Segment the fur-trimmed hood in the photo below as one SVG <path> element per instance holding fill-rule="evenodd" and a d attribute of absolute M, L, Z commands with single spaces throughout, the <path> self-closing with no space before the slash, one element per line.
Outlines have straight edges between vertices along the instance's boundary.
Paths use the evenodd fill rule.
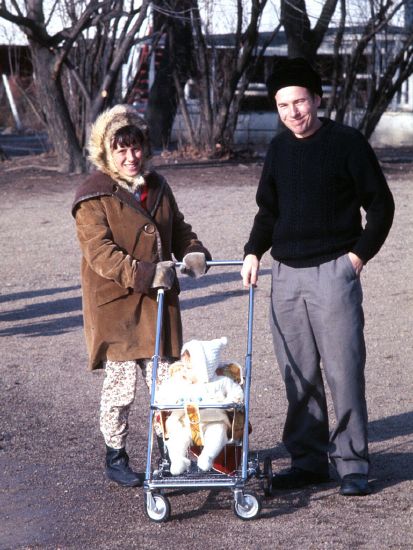
<path fill-rule="evenodd" d="M 141 115 L 130 105 L 123 104 L 115 106 L 101 113 L 92 126 L 89 141 L 89 159 L 93 165 L 101 171 L 106 174 L 126 188 L 135 188 L 144 183 L 143 175 L 148 171 L 148 162 L 151 155 L 147 125 Z M 143 146 L 142 165 L 142 173 L 138 176 L 134 178 L 126 178 L 121 176 L 116 168 L 111 151 L 111 142 L 114 135 L 121 127 L 132 125 L 137 127 L 143 132 L 145 139 Z"/>

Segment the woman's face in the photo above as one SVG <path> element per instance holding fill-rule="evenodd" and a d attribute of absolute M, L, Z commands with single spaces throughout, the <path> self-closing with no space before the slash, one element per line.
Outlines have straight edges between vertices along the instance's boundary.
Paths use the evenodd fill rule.
<path fill-rule="evenodd" d="M 112 154 L 115 165 L 120 175 L 124 177 L 135 177 L 140 173 L 142 162 L 142 148 L 138 145 L 131 146 L 117 146 L 112 150 Z"/>

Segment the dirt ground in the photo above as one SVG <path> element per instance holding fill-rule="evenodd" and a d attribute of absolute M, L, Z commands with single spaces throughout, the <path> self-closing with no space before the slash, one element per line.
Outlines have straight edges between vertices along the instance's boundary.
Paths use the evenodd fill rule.
<path fill-rule="evenodd" d="M 169 522 L 157 525 L 146 518 L 142 489 L 122 489 L 106 481 L 104 474 L 104 448 L 97 422 L 102 372 L 88 373 L 82 329 L 78 250 L 70 208 L 74 192 L 82 177 L 58 175 L 51 156 L 28 157 L 0 163 L 1 257 L 0 324 L 0 549 L 110 549 L 114 548 L 215 549 L 411 549 L 413 545 L 412 483 L 413 473 L 412 349 L 413 245 L 413 157 L 390 151 L 380 156 L 396 201 L 396 217 L 390 236 L 378 256 L 363 271 L 368 359 L 366 375 L 369 413 L 372 495 L 361 498 L 339 496 L 336 481 L 320 487 L 277 494 L 274 498 L 263 498 L 260 519 L 243 523 L 232 511 L 233 496 L 229 490 L 173 491 L 170 496 L 172 514 Z M 261 163 L 245 164 L 162 166 L 158 169 L 167 177 L 188 220 L 217 259 L 240 259 L 255 211 L 254 196 Z M 269 256 L 265 255 L 255 301 L 250 451 L 261 457 L 271 456 L 274 472 L 288 465 L 288 458 L 280 442 L 286 406 L 284 391 L 273 355 L 267 323 L 268 300 L 270 288 Z M 214 268 L 196 285 L 182 277 L 182 303 L 185 339 L 228 336 L 227 358 L 243 362 L 246 349 L 247 293 L 242 288 L 237 268 Z M 142 470 L 146 462 L 148 399 L 142 380 L 133 412 L 128 443 L 133 467 Z M 252 478 L 247 488 L 263 495 L 259 480 Z"/>

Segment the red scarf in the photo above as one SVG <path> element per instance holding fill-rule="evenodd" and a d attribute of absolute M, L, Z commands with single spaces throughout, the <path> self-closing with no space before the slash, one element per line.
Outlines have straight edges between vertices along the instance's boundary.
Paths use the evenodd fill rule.
<path fill-rule="evenodd" d="M 141 187 L 140 198 L 140 200 L 142 207 L 146 209 L 146 203 L 148 195 L 148 187 L 146 183 Z"/>

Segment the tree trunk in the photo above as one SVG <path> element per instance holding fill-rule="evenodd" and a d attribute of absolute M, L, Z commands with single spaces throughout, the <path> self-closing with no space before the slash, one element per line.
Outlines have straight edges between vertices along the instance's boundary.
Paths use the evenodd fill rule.
<path fill-rule="evenodd" d="M 321 13 L 315 25 L 312 30 L 307 12 L 305 0 L 281 0 L 281 21 L 284 27 L 286 35 L 289 58 L 300 57 L 306 58 L 312 64 L 315 60 L 317 51 L 324 37 L 336 7 L 338 0 L 325 0 Z"/>
<path fill-rule="evenodd" d="M 164 148 L 168 146 L 172 126 L 177 108 L 177 96 L 174 84 L 172 72 L 169 60 L 169 48 L 167 47 L 163 50 L 162 58 L 159 65 L 156 70 L 156 74 L 155 79 L 149 94 L 146 115 L 148 121 L 150 138 L 153 146 L 157 148 Z"/>
<path fill-rule="evenodd" d="M 151 142 L 156 147 L 168 147 L 170 136 L 178 105 L 178 94 L 175 85 L 175 81 L 177 77 L 182 88 L 193 72 L 193 46 L 191 26 L 187 18 L 183 17 L 171 17 L 155 12 L 154 19 L 154 31 L 166 30 L 166 43 L 160 63 L 156 70 L 155 79 L 149 93 L 146 115 L 148 120 Z M 176 10 L 185 12 L 191 5 L 191 0 L 180 0 L 172 4 Z M 154 3 L 162 6 L 163 2 L 159 0 Z"/>
<path fill-rule="evenodd" d="M 62 88 L 60 79 L 53 78 L 55 57 L 47 48 L 41 46 L 35 42 L 30 41 L 30 46 L 35 77 L 39 83 L 36 87 L 40 105 L 47 124 L 50 141 L 58 158 L 59 172 L 80 173 L 85 171 L 86 165 L 70 116 Z"/>
<path fill-rule="evenodd" d="M 284 27 L 286 36 L 288 53 L 289 58 L 301 57 L 305 58 L 310 62 L 314 61 L 315 54 L 312 43 L 310 23 L 306 9 L 305 0 L 293 0 L 291 1 L 281 0 L 281 21 Z"/>

